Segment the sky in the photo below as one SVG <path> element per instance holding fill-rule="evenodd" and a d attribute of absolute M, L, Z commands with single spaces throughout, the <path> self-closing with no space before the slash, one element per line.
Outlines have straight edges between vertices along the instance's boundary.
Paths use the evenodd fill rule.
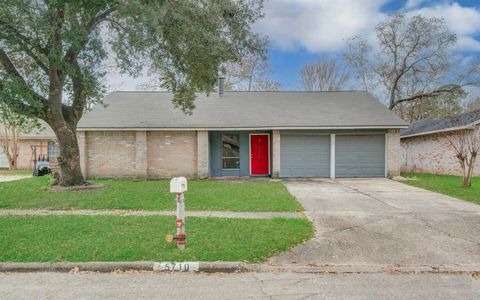
<path fill-rule="evenodd" d="M 455 54 L 467 57 L 480 55 L 480 0 L 460 0 L 454 1 L 440 0 L 303 0 L 265 0 L 265 17 L 253 26 L 254 30 L 268 37 L 270 41 L 269 54 L 269 61 L 272 67 L 272 79 L 281 82 L 283 90 L 300 90 L 298 71 L 304 64 L 314 62 L 322 58 L 340 56 L 344 48 L 346 39 L 356 36 L 362 36 L 368 39 L 373 39 L 374 35 L 373 28 L 380 20 L 389 14 L 400 11 L 410 14 L 421 14 L 427 16 L 443 17 L 449 29 L 457 35 L 457 44 L 454 50 Z M 134 90 L 139 83 L 147 81 L 144 77 L 136 79 L 114 75 L 109 77 L 109 82 L 111 89 Z"/>

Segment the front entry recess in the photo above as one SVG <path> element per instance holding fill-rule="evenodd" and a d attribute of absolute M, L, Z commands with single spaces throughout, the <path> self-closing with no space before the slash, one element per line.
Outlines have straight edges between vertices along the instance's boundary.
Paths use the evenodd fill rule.
<path fill-rule="evenodd" d="M 270 168 L 269 155 L 270 151 L 269 146 L 269 134 L 250 134 L 250 175 L 270 175 Z"/>

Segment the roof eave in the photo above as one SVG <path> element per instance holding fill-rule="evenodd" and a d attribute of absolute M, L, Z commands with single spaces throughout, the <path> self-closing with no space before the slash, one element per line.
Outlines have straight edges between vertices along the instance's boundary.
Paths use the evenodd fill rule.
<path fill-rule="evenodd" d="M 242 127 L 78 127 L 77 131 L 188 131 L 213 130 L 217 131 L 238 130 L 324 130 L 353 129 L 398 129 L 409 128 L 405 125 L 366 125 L 362 126 L 264 126 Z"/>
<path fill-rule="evenodd" d="M 475 121 L 464 126 L 460 126 L 447 128 L 437 130 L 422 132 L 411 134 L 405 135 L 401 135 L 400 138 L 408 138 L 420 136 L 429 135 L 444 132 L 449 132 L 461 130 L 466 129 L 473 129 L 477 126 L 476 125 L 480 124 L 480 120 Z"/>

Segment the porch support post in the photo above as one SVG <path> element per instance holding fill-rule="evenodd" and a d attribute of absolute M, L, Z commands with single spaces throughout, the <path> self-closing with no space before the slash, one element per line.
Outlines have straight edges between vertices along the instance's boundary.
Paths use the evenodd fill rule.
<path fill-rule="evenodd" d="M 273 178 L 278 178 L 280 175 L 280 131 L 278 130 L 273 130 L 272 133 L 272 174 L 271 174 Z"/>
<path fill-rule="evenodd" d="M 330 177 L 331 179 L 335 179 L 335 163 L 336 165 L 335 159 L 336 153 L 335 138 L 336 138 L 335 134 L 331 134 L 330 137 Z"/>
<path fill-rule="evenodd" d="M 87 135 L 86 131 L 79 131 L 77 132 L 78 146 L 79 146 L 80 164 L 81 170 L 84 177 L 86 179 L 88 178 L 87 169 L 88 158 L 87 155 L 88 155 L 87 144 L 86 135 Z"/>
<path fill-rule="evenodd" d="M 135 172 L 135 177 L 143 179 L 147 179 L 148 175 L 147 149 L 148 149 L 147 142 L 147 131 L 136 131 L 136 149 Z"/>
<path fill-rule="evenodd" d="M 209 144 L 208 131 L 197 131 L 197 178 L 202 179 L 208 178 L 209 174 Z"/>

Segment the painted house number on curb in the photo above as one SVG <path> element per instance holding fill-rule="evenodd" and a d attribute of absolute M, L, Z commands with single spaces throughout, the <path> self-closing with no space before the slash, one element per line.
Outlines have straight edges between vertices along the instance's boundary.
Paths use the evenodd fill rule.
<path fill-rule="evenodd" d="M 160 262 L 158 263 L 154 263 L 153 268 L 154 271 L 170 271 L 189 272 L 198 271 L 199 269 L 199 263 L 197 262 Z"/>

